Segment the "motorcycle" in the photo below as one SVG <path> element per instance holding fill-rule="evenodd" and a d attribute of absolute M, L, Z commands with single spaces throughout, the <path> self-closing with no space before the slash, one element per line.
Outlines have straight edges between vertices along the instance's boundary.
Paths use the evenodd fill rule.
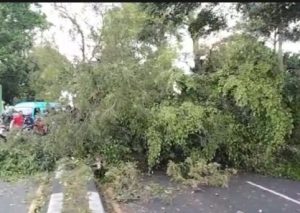
<path fill-rule="evenodd" d="M 12 119 L 12 115 L 8 113 L 3 113 L 1 116 L 1 123 L 6 126 L 9 126 Z"/>
<path fill-rule="evenodd" d="M 28 132 L 28 133 L 33 131 L 34 127 L 34 121 L 31 117 L 31 115 L 25 115 L 24 122 L 22 129 L 22 132 Z"/>
<path fill-rule="evenodd" d="M 7 142 L 7 137 L 8 129 L 5 125 L 1 124 L 0 127 L 0 138 L 3 140 L 5 141 L 3 142 Z"/>
<path fill-rule="evenodd" d="M 22 129 L 22 132 L 31 133 L 33 130 L 33 125 L 27 125 L 25 123 Z"/>

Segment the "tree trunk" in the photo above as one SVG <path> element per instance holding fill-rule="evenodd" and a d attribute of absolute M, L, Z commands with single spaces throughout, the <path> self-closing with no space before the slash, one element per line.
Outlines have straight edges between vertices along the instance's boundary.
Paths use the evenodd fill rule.
<path fill-rule="evenodd" d="M 282 39 L 282 35 L 279 31 L 278 36 L 278 59 L 279 71 L 282 72 L 284 71 L 283 59 L 283 55 L 282 44 L 283 43 Z"/>
<path fill-rule="evenodd" d="M 277 37 L 277 31 L 275 31 L 274 34 L 273 49 L 274 53 L 276 53 Z"/>
<path fill-rule="evenodd" d="M 201 73 L 201 63 L 200 56 L 201 56 L 198 42 L 199 38 L 198 36 L 194 36 L 196 37 L 192 38 L 193 42 L 193 47 L 194 61 L 195 65 L 193 69 L 193 72 L 196 73 Z"/>

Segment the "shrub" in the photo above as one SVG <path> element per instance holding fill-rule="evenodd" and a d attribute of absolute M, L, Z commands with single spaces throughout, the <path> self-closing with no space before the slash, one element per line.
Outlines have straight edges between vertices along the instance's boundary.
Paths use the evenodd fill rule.
<path fill-rule="evenodd" d="M 19 134 L 15 135 L 8 135 L 8 142 L 4 144 L 1 144 L 0 151 L 0 176 L 5 179 L 12 179 L 34 174 L 39 172 L 50 171 L 54 169 L 57 158 L 56 153 L 52 152 L 41 138 L 37 136 L 31 135 L 26 135 Z"/>
<path fill-rule="evenodd" d="M 138 199 L 140 196 L 141 187 L 139 184 L 139 172 L 137 169 L 136 163 L 129 162 L 125 163 L 123 162 L 116 166 L 110 167 L 108 171 L 105 174 L 105 178 L 106 182 L 110 183 L 116 196 L 115 196 L 118 201 L 125 201 L 133 199 Z"/>
<path fill-rule="evenodd" d="M 169 162 L 167 172 L 168 175 L 171 176 L 174 181 L 181 182 L 185 184 L 190 185 L 193 187 L 198 187 L 198 185 L 219 186 L 223 187 L 227 187 L 230 175 L 236 173 L 236 171 L 231 169 L 227 169 L 223 170 L 220 169 L 220 164 L 216 163 L 207 163 L 207 161 L 203 159 L 199 159 L 195 160 L 189 157 L 182 163 L 177 164 L 172 161 Z"/>

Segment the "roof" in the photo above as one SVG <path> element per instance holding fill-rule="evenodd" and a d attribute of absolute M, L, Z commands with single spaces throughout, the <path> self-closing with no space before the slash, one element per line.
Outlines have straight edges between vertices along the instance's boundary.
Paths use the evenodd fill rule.
<path fill-rule="evenodd" d="M 40 108 L 46 108 L 47 102 L 21 102 L 23 103 L 19 103 L 14 106 L 16 108 L 20 107 L 33 108 L 37 107 Z"/>
<path fill-rule="evenodd" d="M 35 106 L 37 105 L 33 102 L 21 102 L 23 103 L 19 103 L 14 106 L 14 108 L 24 107 L 28 108 L 26 107 L 31 108 L 37 107 Z"/>

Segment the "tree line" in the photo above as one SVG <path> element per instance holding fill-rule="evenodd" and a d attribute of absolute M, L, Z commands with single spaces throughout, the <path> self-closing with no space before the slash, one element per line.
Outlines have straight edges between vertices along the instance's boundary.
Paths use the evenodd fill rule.
<path fill-rule="evenodd" d="M 234 168 L 299 178 L 300 146 L 298 139 L 300 122 L 299 81 L 300 62 L 299 54 L 284 53 L 282 49 L 284 41 L 299 41 L 300 4 L 292 2 L 286 3 L 241 3 L 233 4 L 235 10 L 243 16 L 234 34 L 220 41 L 210 48 L 199 44 L 199 38 L 208 38 L 211 34 L 227 28 L 226 17 L 215 9 L 221 6 L 217 3 L 148 3 L 124 4 L 104 10 L 96 4 L 91 4 L 92 8 L 97 11 L 103 20 L 102 27 L 90 29 L 89 35 L 85 35 L 77 19 L 61 5 L 56 5 L 63 17 L 74 25 L 73 32 L 81 37 L 82 60 L 73 63 L 55 49 L 51 43 L 32 48 L 32 35 L 36 27 L 43 29 L 47 27 L 45 16 L 31 10 L 29 3 L 16 4 L 12 3 L 1 4 L 1 25 L 0 40 L 2 44 L 1 59 L 1 75 L 0 82 L 3 86 L 5 100 L 10 102 L 14 96 L 34 93 L 36 97 L 58 98 L 64 87 L 76 94 L 76 103 L 81 119 L 71 118 L 57 118 L 57 122 L 61 128 L 56 128 L 47 137 L 68 155 L 84 157 L 100 155 L 109 163 L 131 160 L 138 160 L 151 169 L 164 168 L 171 161 L 179 164 L 189 158 L 206 163 L 217 162 L 225 168 L 230 167 Z M 178 55 L 177 47 L 169 42 L 170 37 L 181 39 L 180 29 L 186 29 L 193 43 L 194 64 L 191 75 L 187 75 L 173 64 Z M 94 42 L 92 58 L 86 57 L 86 38 L 93 38 Z M 271 38 L 273 42 L 273 48 L 266 47 L 265 42 Z M 174 93 L 174 83 L 180 89 L 180 93 Z M 206 60 L 199 60 L 205 54 Z"/>

